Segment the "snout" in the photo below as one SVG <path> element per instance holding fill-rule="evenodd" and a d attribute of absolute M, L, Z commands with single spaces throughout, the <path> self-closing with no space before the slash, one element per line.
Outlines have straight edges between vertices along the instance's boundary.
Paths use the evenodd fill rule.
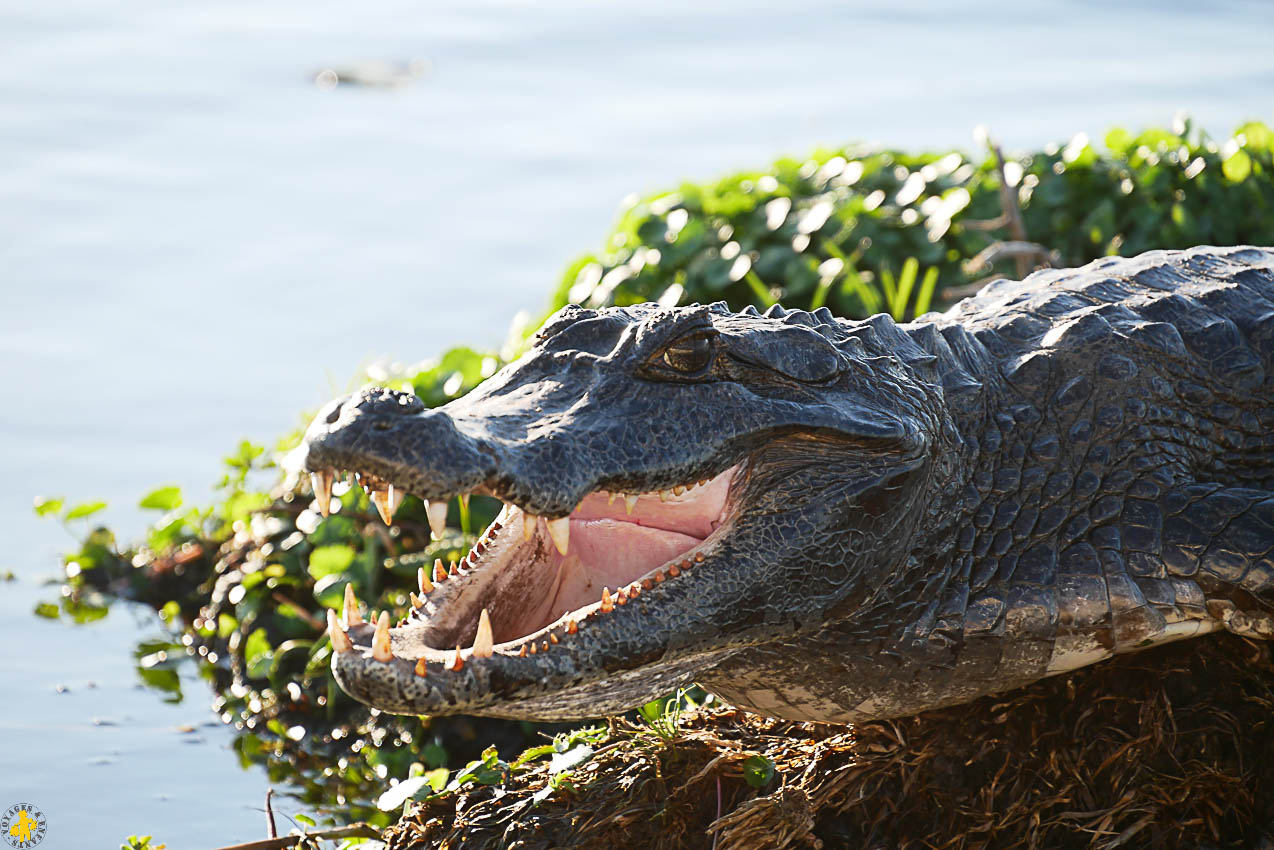
<path fill-rule="evenodd" d="M 376 386 L 326 404 L 307 429 L 303 443 L 305 450 L 304 467 L 307 471 L 356 470 L 425 497 L 445 498 L 455 493 L 472 491 L 491 473 L 489 452 L 484 452 L 478 440 L 461 433 L 449 415 L 442 409 L 429 409 L 413 394 Z"/>

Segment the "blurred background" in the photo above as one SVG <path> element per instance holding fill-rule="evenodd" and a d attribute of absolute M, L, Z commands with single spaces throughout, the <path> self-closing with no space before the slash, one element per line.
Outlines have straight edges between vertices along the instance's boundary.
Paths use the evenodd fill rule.
<path fill-rule="evenodd" d="M 184 700 L 143 689 L 134 663 L 140 640 L 162 630 L 149 608 L 117 606 L 105 617 L 74 629 L 31 612 L 58 595 L 59 554 L 76 545 L 74 533 L 32 513 L 32 498 L 48 493 L 109 504 L 97 517 L 125 536 L 142 533 L 149 517 L 133 505 L 157 484 L 171 484 L 202 500 L 240 438 L 268 443 L 374 363 L 416 362 L 458 344 L 497 348 L 517 312 L 540 316 L 572 258 L 599 248 L 628 197 L 859 140 L 916 151 L 980 148 L 972 130 L 984 124 L 1008 151 L 1064 145 L 1078 132 L 1099 140 L 1111 126 L 1169 126 L 1181 110 L 1222 137 L 1245 120 L 1274 118 L 1274 6 L 1263 2 L 898 2 L 652 2 L 610 5 L 582 2 L 233 2 L 208 5 L 140 0 L 0 4 L 0 370 L 6 403 L 0 407 L 0 541 L 0 764 L 0 807 L 29 800 L 49 817 L 48 847 L 112 846 L 132 832 L 150 832 L 180 849 L 264 836 L 262 801 L 270 778 L 230 749 L 232 733 L 209 708 L 209 689 L 184 670 Z"/>

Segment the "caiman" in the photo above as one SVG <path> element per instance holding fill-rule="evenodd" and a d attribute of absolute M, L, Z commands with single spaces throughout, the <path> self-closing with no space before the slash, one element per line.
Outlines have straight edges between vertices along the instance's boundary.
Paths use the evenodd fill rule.
<path fill-rule="evenodd" d="M 405 493 L 425 499 L 432 524 L 443 524 L 449 499 L 473 493 L 498 497 L 505 508 L 459 565 L 422 570 L 409 617 L 393 629 L 386 614 L 366 623 L 354 597 L 329 621 L 335 678 L 355 698 L 388 712 L 566 720 L 622 711 L 694 681 L 738 707 L 781 718 L 847 723 L 903 715 L 971 700 L 1148 646 L 1222 630 L 1256 638 L 1274 638 L 1274 248 L 1235 247 L 1156 252 L 996 282 L 946 312 L 899 324 L 885 314 L 850 322 L 821 309 L 731 312 L 726 306 L 563 308 L 547 321 L 526 353 L 465 396 L 432 410 L 408 392 L 371 388 L 327 404 L 309 428 L 299 454 L 326 511 L 334 475 L 353 470 L 387 518 Z"/>

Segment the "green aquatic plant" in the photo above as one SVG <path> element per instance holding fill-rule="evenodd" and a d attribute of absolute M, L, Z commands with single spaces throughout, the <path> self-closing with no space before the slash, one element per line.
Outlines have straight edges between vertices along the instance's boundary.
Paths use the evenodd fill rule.
<path fill-rule="evenodd" d="M 1154 128 L 1135 134 L 1118 127 L 1106 134 L 1104 150 L 1082 133 L 1067 142 L 999 162 L 994 155 L 951 152 L 916 154 L 858 145 L 816 151 L 808 157 L 779 159 L 769 167 L 631 199 L 602 251 L 581 257 L 569 266 L 555 291 L 553 304 L 622 305 L 651 300 L 672 303 L 727 301 L 734 308 L 778 302 L 793 308 L 829 307 L 836 315 L 860 317 L 885 310 L 900 319 L 945 306 L 943 291 L 960 292 L 989 275 L 1017 272 L 1016 263 L 997 262 L 991 269 L 969 263 L 997 242 L 1029 240 L 1059 265 L 1074 266 L 1108 254 L 1132 255 L 1151 249 L 1266 241 L 1274 228 L 1274 133 L 1261 122 L 1246 122 L 1230 136 L 1216 140 L 1183 118 L 1170 129 Z M 915 302 L 908 302 L 908 274 L 921 282 Z M 1003 188 L 1018 210 L 1005 209 Z"/>

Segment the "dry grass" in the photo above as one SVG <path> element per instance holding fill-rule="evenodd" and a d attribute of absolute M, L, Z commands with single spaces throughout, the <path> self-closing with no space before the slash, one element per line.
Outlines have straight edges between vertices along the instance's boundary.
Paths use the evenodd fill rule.
<path fill-rule="evenodd" d="M 538 804 L 531 797 L 548 782 L 546 765 L 511 777 L 503 787 L 485 786 L 417 806 L 386 834 L 389 850 L 415 848 L 717 848 L 721 850 L 780 850 L 784 848 L 1143 848 L 1251 846 L 1265 837 L 1259 825 L 1271 823 L 1274 768 L 1274 674 L 1268 647 L 1222 634 L 1149 650 L 972 704 L 893 721 L 846 727 L 778 721 L 723 708 L 685 715 L 677 738 L 667 742 L 643 727 L 612 719 L 610 740 L 571 777 L 571 790 L 560 789 Z M 759 753 L 779 769 L 775 780 L 758 791 L 742 781 L 742 760 Z"/>

